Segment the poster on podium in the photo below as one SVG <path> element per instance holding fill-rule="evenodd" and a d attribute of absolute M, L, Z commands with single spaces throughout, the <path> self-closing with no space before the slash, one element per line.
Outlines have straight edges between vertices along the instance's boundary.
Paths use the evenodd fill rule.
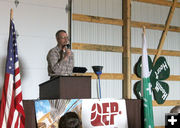
<path fill-rule="evenodd" d="M 82 123 L 82 128 L 128 128 L 127 116 L 126 105 L 125 100 L 113 99 L 108 99 L 104 98 L 106 99 L 66 99 L 46 100 L 39 100 L 35 101 L 35 106 L 36 116 L 38 128 L 58 128 L 58 123 L 60 119 L 65 113 L 70 112 L 76 112 L 80 119 Z"/>

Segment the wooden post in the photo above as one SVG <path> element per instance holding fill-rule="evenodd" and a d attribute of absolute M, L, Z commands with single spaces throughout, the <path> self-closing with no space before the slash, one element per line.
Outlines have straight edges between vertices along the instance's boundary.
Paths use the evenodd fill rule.
<path fill-rule="evenodd" d="M 130 99 L 131 99 L 131 0 L 123 0 L 122 3 L 123 1 L 122 7 L 123 5 L 122 9 L 123 23 L 122 34 L 123 50 L 124 48 L 123 53 L 123 73 L 124 77 L 123 84 L 123 98 Z"/>
<path fill-rule="evenodd" d="M 175 7 L 177 0 L 174 0 L 171 8 L 169 12 L 168 19 L 167 17 L 165 28 L 163 32 L 158 46 L 158 50 L 153 62 L 153 66 L 159 57 L 161 53 L 163 45 L 164 45 L 165 39 L 170 25 L 172 18 L 172 17 L 174 13 Z"/>

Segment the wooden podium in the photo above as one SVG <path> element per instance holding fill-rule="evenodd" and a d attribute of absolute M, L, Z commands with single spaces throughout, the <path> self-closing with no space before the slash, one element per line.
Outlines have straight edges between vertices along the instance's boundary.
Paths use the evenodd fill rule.
<path fill-rule="evenodd" d="M 60 76 L 45 82 L 39 85 L 40 89 L 39 88 L 40 99 L 78 99 L 87 98 L 91 98 L 91 76 Z"/>

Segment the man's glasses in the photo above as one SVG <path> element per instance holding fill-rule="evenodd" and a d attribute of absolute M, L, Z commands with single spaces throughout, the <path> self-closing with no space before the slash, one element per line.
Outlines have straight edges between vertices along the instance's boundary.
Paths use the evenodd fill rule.
<path fill-rule="evenodd" d="M 60 39 L 65 39 L 69 40 L 69 37 L 67 36 L 61 36 Z"/>

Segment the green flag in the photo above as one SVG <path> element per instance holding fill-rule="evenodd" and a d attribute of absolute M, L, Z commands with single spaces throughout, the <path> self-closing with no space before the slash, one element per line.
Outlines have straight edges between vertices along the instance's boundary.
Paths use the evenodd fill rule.
<path fill-rule="evenodd" d="M 141 93 L 143 98 L 144 112 L 144 128 L 154 128 L 153 110 L 152 103 L 152 89 L 151 91 L 152 86 L 150 82 L 150 75 L 148 63 L 147 47 L 145 33 L 143 33 L 143 43 L 142 48 L 143 46 L 142 51 L 142 68 L 141 72 L 142 71 L 141 75 L 142 81 L 141 86 L 142 84 L 141 88 L 142 92 Z"/>

